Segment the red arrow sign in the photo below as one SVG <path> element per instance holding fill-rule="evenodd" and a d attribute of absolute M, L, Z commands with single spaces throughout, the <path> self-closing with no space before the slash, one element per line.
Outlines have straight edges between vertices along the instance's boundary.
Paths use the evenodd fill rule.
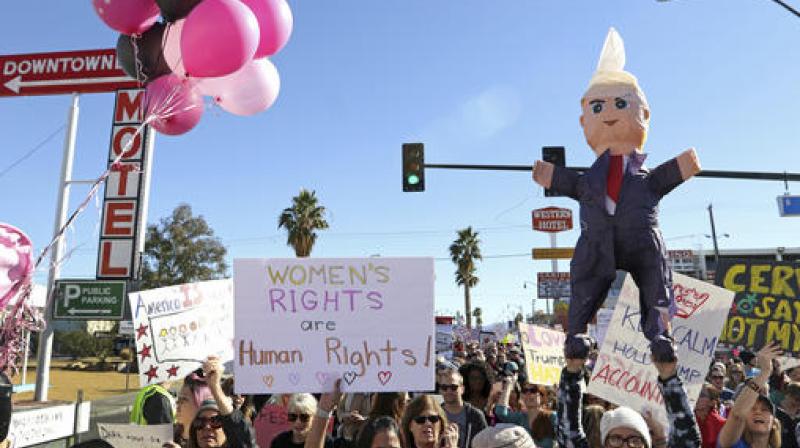
<path fill-rule="evenodd" d="M 120 89 L 142 87 L 135 79 L 131 78 L 118 66 L 115 49 L 99 49 L 62 52 L 0 56 L 0 96 L 16 96 L 111 92 Z"/>

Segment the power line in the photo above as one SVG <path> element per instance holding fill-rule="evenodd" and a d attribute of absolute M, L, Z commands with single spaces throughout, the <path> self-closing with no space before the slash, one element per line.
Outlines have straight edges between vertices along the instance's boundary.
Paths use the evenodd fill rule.
<path fill-rule="evenodd" d="M 41 142 L 34 147 L 22 156 L 0 172 L 0 178 L 1 178 L 17 166 L 26 160 L 43 147 L 53 138 L 65 129 L 66 125 L 62 124 L 61 126 L 49 135 Z"/>
<path fill-rule="evenodd" d="M 781 0 L 771 0 L 773 1 L 786 9 L 790 12 L 798 17 L 800 17 L 800 12 L 799 12 Z"/>

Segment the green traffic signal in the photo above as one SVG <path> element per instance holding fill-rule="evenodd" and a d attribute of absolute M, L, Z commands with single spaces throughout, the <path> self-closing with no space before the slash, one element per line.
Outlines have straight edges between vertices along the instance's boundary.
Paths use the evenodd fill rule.
<path fill-rule="evenodd" d="M 411 185 L 415 185 L 419 183 L 419 177 L 416 175 L 412 175 L 409 175 L 407 179 L 407 183 Z"/>
<path fill-rule="evenodd" d="M 407 143 L 402 145 L 402 154 L 403 192 L 421 192 L 425 190 L 424 165 L 424 145 L 421 143 Z"/>

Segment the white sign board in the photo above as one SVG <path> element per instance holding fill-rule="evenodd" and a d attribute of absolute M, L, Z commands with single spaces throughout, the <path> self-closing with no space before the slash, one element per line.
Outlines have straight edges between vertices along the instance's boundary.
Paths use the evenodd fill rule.
<path fill-rule="evenodd" d="M 649 409 L 666 425 L 666 414 L 662 396 L 659 390 L 657 372 L 650 359 L 649 341 L 645 338 L 640 325 L 639 291 L 629 274 L 625 279 L 612 317 L 589 383 L 587 392 L 619 405 L 627 406 L 639 412 Z M 693 278 L 673 273 L 673 290 L 678 311 L 672 322 L 672 333 L 677 346 L 678 374 L 686 388 L 692 409 L 710 367 L 722 329 L 735 293 Z"/>
<path fill-rule="evenodd" d="M 232 341 L 233 335 L 233 282 L 229 280 L 214 280 L 130 293 L 129 298 L 134 324 L 134 336 L 140 369 L 139 377 L 141 386 L 169 380 L 180 379 L 200 367 L 203 360 L 210 355 L 217 355 L 224 363 L 233 359 Z"/>
<path fill-rule="evenodd" d="M 335 379 L 342 378 L 342 389 L 353 392 L 432 390 L 434 386 L 435 353 L 434 312 L 434 275 L 432 258 L 305 259 L 243 259 L 233 260 L 236 302 L 234 373 L 237 393 L 321 392 L 330 390 Z"/>
<path fill-rule="evenodd" d="M 74 434 L 75 423 L 76 403 L 29 409 L 17 409 L 12 413 L 8 437 L 12 447 L 17 448 L 22 448 L 68 437 Z M 80 433 L 88 431 L 91 402 L 82 402 L 79 407 L 77 431 Z"/>
<path fill-rule="evenodd" d="M 107 442 L 115 448 L 162 448 L 164 444 L 173 440 L 173 425 L 169 424 L 151 425 L 115 424 L 106 424 L 98 423 L 98 432 L 101 439 Z"/>
<path fill-rule="evenodd" d="M 596 317 L 595 336 L 598 346 L 602 346 L 604 340 L 612 317 L 615 310 L 605 308 L 601 308 L 596 312 Z"/>

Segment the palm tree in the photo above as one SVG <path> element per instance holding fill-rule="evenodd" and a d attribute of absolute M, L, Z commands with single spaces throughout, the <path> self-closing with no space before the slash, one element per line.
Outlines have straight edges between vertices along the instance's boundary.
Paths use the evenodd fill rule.
<path fill-rule="evenodd" d="M 519 331 L 520 327 L 524 320 L 522 313 L 517 313 L 514 319 L 514 324 L 515 328 Z"/>
<path fill-rule="evenodd" d="M 328 224 L 324 217 L 325 207 L 318 205 L 318 201 L 314 191 L 309 191 L 301 188 L 299 195 L 292 198 L 292 206 L 284 209 L 279 218 L 278 228 L 284 227 L 287 231 L 287 245 L 293 247 L 297 257 L 309 257 L 317 237 L 315 230 L 329 228 Z"/>
<path fill-rule="evenodd" d="M 475 264 L 476 260 L 482 260 L 479 244 L 478 233 L 473 231 L 471 226 L 457 232 L 458 236 L 456 240 L 451 244 L 449 248 L 452 261 L 456 264 L 455 278 L 457 285 L 464 285 L 465 301 L 465 312 L 467 328 L 472 329 L 471 320 L 472 316 L 471 307 L 470 288 L 475 287 L 480 279 L 475 275 L 476 271 Z"/>
<path fill-rule="evenodd" d="M 473 311 L 473 315 L 476 319 L 476 324 L 479 329 L 482 329 L 483 320 L 482 319 L 482 311 L 481 307 L 476 307 Z"/>

